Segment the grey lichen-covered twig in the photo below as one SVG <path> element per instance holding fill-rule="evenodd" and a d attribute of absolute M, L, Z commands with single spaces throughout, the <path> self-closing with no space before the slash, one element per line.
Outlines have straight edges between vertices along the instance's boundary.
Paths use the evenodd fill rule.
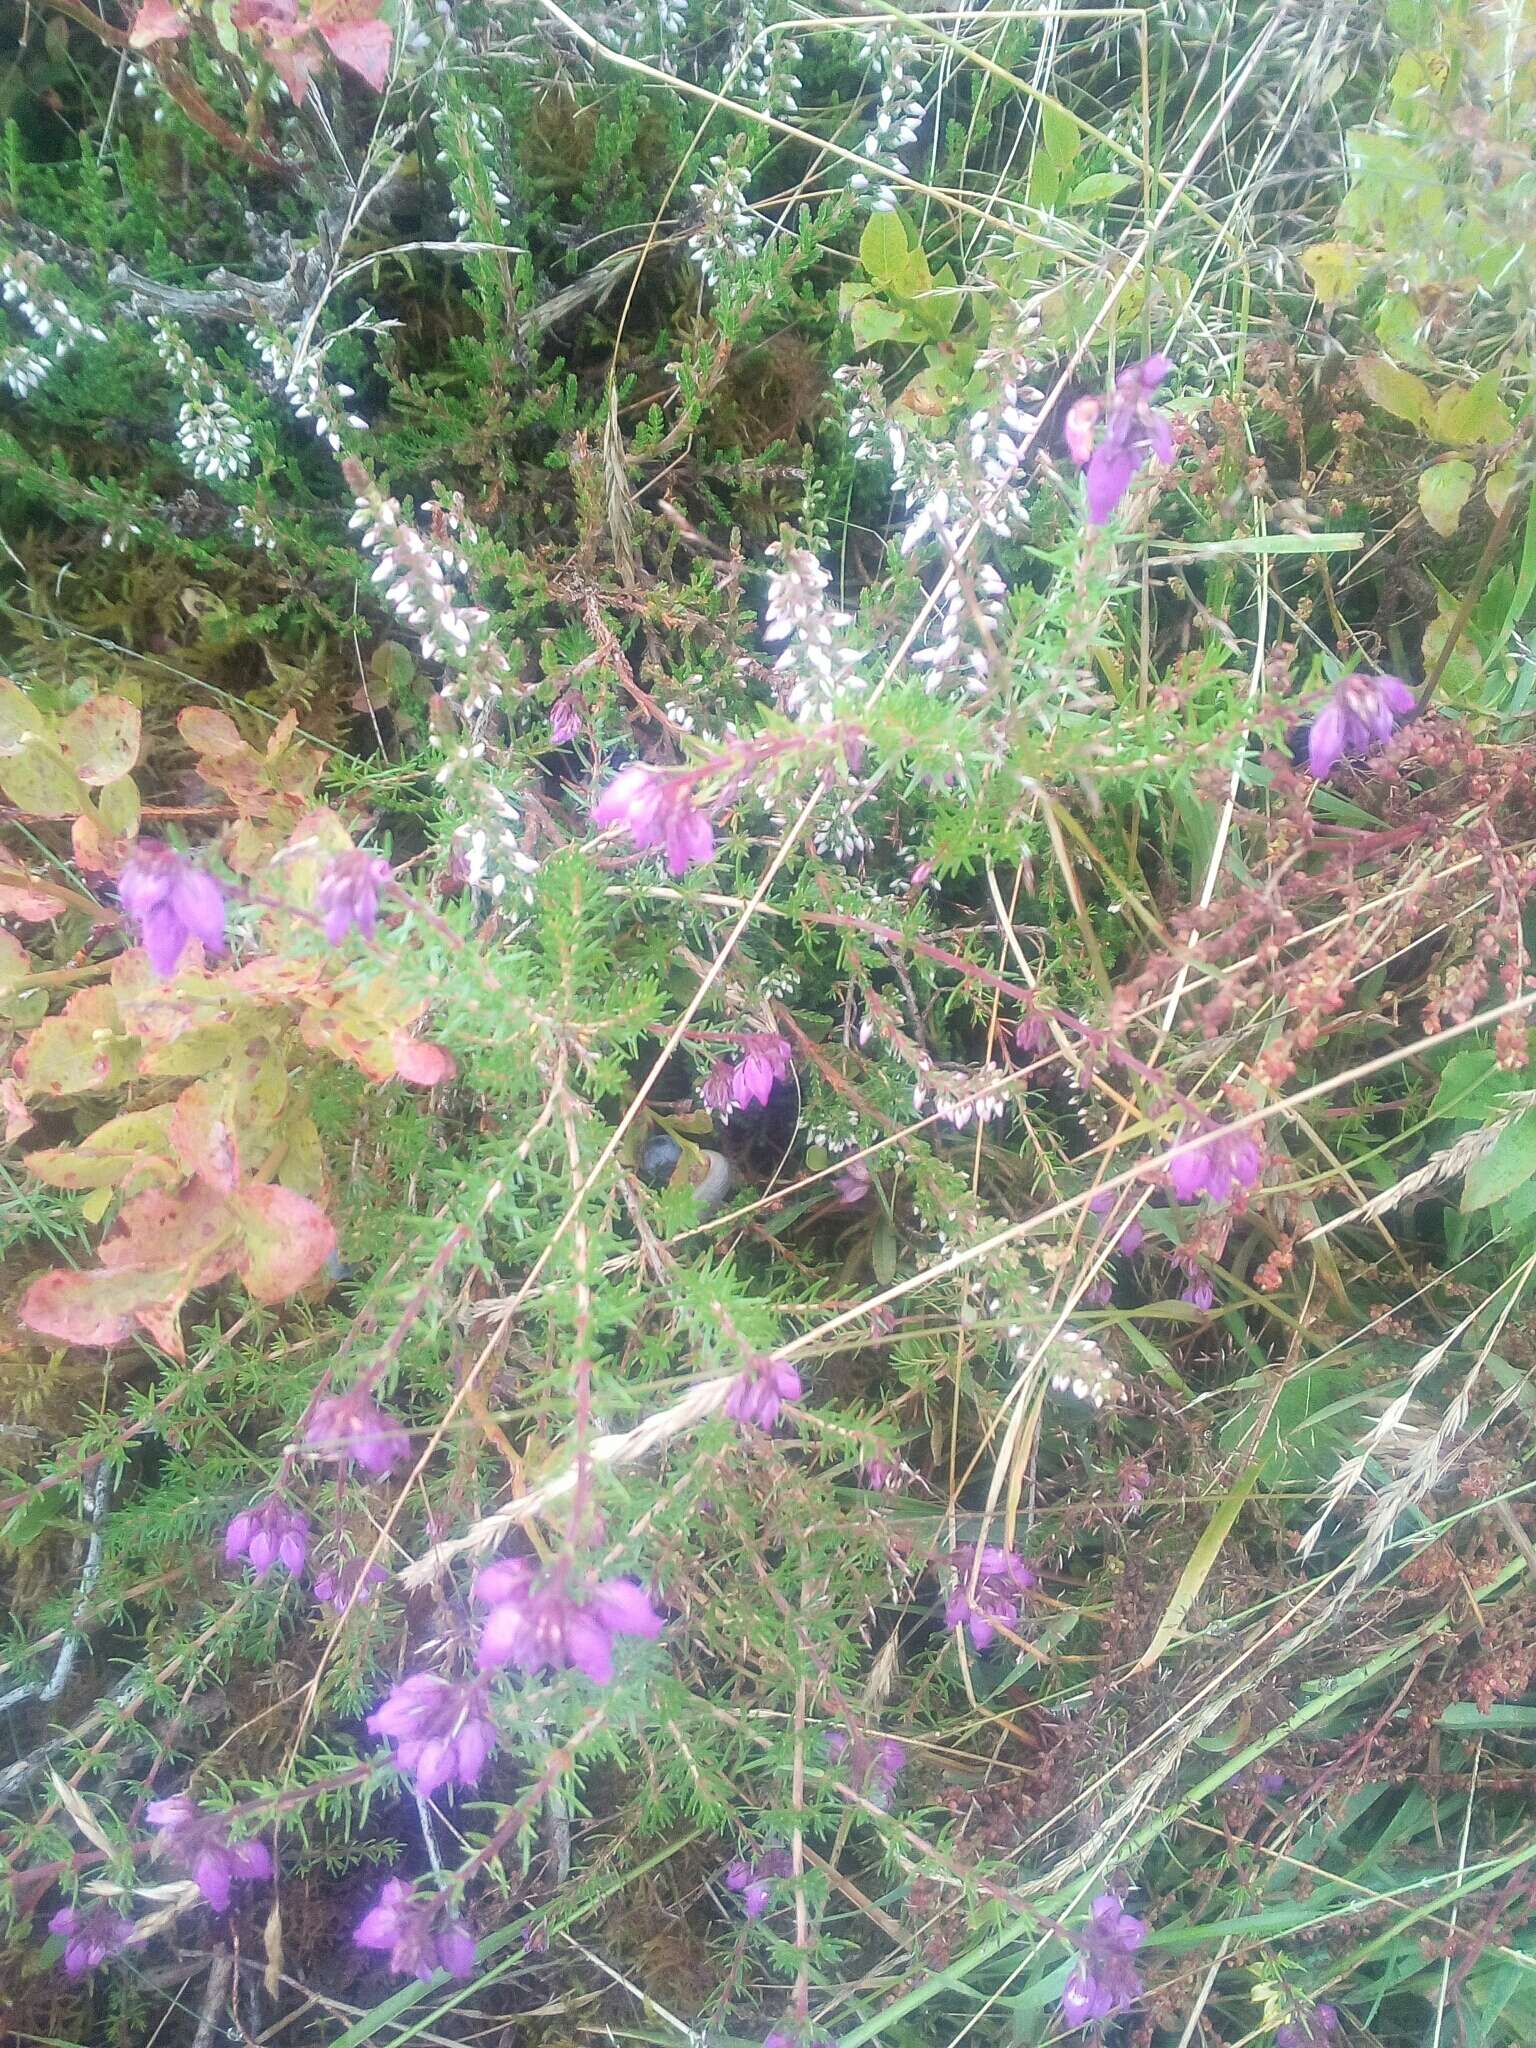
<path fill-rule="evenodd" d="M 111 1494 L 112 1474 L 105 1461 L 97 1467 L 91 1487 L 88 1514 L 90 1529 L 78 1592 L 69 1627 L 48 1680 L 27 1681 L 0 1697 L 0 1712 L 34 1699 L 49 1704 L 61 1695 L 70 1678 L 84 1640 L 80 1628 L 100 1571 L 105 1533 L 106 1513 Z"/>

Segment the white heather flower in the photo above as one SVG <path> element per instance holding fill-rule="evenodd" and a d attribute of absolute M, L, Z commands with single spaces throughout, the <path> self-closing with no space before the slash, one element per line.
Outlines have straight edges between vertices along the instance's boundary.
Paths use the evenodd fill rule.
<path fill-rule="evenodd" d="M 841 645 L 840 634 L 853 623 L 852 616 L 826 604 L 830 577 L 810 549 L 775 543 L 766 551 L 779 565 L 770 572 L 763 636 L 769 643 L 785 642 L 774 669 L 786 678 L 785 708 L 808 722 L 823 718 L 844 691 L 864 687 L 854 671 L 863 652 Z"/>
<path fill-rule="evenodd" d="M 700 224 L 689 237 L 689 249 L 706 282 L 716 291 L 731 282 L 737 269 L 757 253 L 759 232 L 757 221 L 745 202 L 751 171 L 743 164 L 718 155 L 711 158 L 707 175 L 691 186 L 692 195 L 699 202 Z"/>
<path fill-rule="evenodd" d="M 26 398 L 45 381 L 54 366 L 52 358 L 24 344 L 19 344 L 0 351 L 0 383 L 18 398 Z"/>
<path fill-rule="evenodd" d="M 862 41 L 861 56 L 876 69 L 879 79 L 876 113 L 860 147 L 872 164 L 886 171 L 904 171 L 902 152 L 914 142 L 926 110 L 917 71 L 920 60 L 917 46 L 908 34 L 882 25 L 871 30 Z M 895 210 L 897 195 L 886 177 L 873 180 L 859 172 L 849 181 L 854 189 L 866 198 L 875 211 Z"/>

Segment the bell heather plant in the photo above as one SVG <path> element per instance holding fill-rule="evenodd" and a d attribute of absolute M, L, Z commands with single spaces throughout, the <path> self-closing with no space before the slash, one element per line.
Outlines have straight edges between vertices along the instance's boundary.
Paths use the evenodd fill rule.
<path fill-rule="evenodd" d="M 1026 9 L 887 19 L 765 6 L 405 10 L 366 0 L 157 0 L 96 10 L 44 0 L 20 28 L 0 203 L 0 476 L 8 543 L 0 704 L 0 1095 L 11 1145 L 0 1442 L 5 2017 L 19 2039 L 529 2040 L 563 2014 L 599 2033 L 789 2045 L 1106 2040 L 1523 2039 L 1531 1611 L 1532 964 L 1528 222 L 1536 97 L 1517 9 L 1175 7 L 1066 35 Z"/>

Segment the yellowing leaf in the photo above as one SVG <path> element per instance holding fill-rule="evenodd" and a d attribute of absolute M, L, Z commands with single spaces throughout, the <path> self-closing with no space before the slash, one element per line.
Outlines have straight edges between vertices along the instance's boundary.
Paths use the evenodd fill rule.
<path fill-rule="evenodd" d="M 38 736 L 26 738 L 17 750 L 0 758 L 0 789 L 20 811 L 36 818 L 69 818 L 91 808 L 84 785 L 49 738 Z"/>
<path fill-rule="evenodd" d="M 1369 259 L 1363 250 L 1344 242 L 1325 242 L 1311 246 L 1302 253 L 1300 261 L 1318 299 L 1325 306 L 1331 306 L 1350 296 L 1357 287 L 1369 267 Z"/>
<path fill-rule="evenodd" d="M 136 763 L 140 741 L 140 715 L 137 707 L 118 695 L 103 694 L 73 710 L 59 725 L 57 737 L 64 758 L 87 786 L 100 787 L 127 775 Z"/>
<path fill-rule="evenodd" d="M 1437 438 L 1454 445 L 1486 444 L 1506 440 L 1512 431 L 1512 420 L 1498 393 L 1499 376 L 1497 370 L 1486 373 L 1467 389 L 1443 391 L 1435 405 L 1431 424 Z"/>
<path fill-rule="evenodd" d="M 1519 471 L 1512 465 L 1502 465 L 1490 473 L 1484 485 L 1484 497 L 1490 511 L 1497 517 L 1519 484 Z"/>
<path fill-rule="evenodd" d="M 1425 520 L 1442 537 L 1449 538 L 1458 528 L 1462 512 L 1475 481 L 1475 470 L 1469 462 L 1458 457 L 1435 464 L 1421 473 L 1418 484 L 1418 501 Z"/>
<path fill-rule="evenodd" d="M 1361 387 L 1373 403 L 1394 416 L 1416 425 L 1426 424 L 1433 414 L 1434 400 L 1425 382 L 1409 371 L 1401 369 L 1384 357 L 1365 358 L 1356 365 L 1356 377 Z"/>
<path fill-rule="evenodd" d="M 872 213 L 861 234 L 859 251 L 860 261 L 867 274 L 879 282 L 886 283 L 899 274 L 907 259 L 909 246 L 906 229 L 899 213 L 889 210 Z"/>

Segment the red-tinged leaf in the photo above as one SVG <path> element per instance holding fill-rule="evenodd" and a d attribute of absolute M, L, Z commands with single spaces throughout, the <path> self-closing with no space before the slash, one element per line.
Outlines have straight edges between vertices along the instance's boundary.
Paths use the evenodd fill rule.
<path fill-rule="evenodd" d="M 322 67 L 317 53 L 304 43 L 290 43 L 285 45 L 271 45 L 267 52 L 268 61 L 287 88 L 295 106 L 302 106 L 307 96 L 311 81 Z"/>
<path fill-rule="evenodd" d="M 177 728 L 183 740 L 195 752 L 201 755 L 224 755 L 249 751 L 246 744 L 232 718 L 224 712 L 201 707 L 192 707 L 181 710 L 177 718 Z"/>
<path fill-rule="evenodd" d="M 59 724 L 58 739 L 63 757 L 83 782 L 92 787 L 102 787 L 130 774 L 139 753 L 141 723 L 138 708 L 123 698 L 107 692 L 76 708 Z"/>
<path fill-rule="evenodd" d="M 219 1194 L 232 1195 L 240 1184 L 240 1161 L 235 1136 L 230 1123 L 229 1087 L 223 1082 L 195 1082 L 180 1095 L 170 1116 L 170 1140 L 176 1162 L 187 1177 L 198 1177 Z"/>
<path fill-rule="evenodd" d="M 195 1287 L 207 1285 L 229 1273 L 234 1263 L 233 1242 L 237 1226 L 229 1204 L 210 1190 L 196 1184 L 176 1196 L 157 1190 L 141 1194 L 125 1205 L 113 1231 L 99 1249 L 102 1266 L 115 1270 L 180 1270 L 186 1277 L 181 1299 Z"/>
<path fill-rule="evenodd" d="M 249 1292 L 260 1302 L 277 1302 L 316 1279 L 336 1249 L 336 1233 L 330 1220 L 316 1204 L 289 1188 L 273 1185 L 257 1185 L 246 1188 L 232 1205 L 244 1243 L 237 1256 L 237 1269 Z"/>
<path fill-rule="evenodd" d="M 450 1054 L 440 1047 L 414 1038 L 404 1032 L 397 1032 L 391 1041 L 396 1073 L 401 1079 L 423 1087 L 431 1087 L 452 1079 L 456 1073 L 456 1065 Z"/>
<path fill-rule="evenodd" d="M 58 1016 L 45 1020 L 31 1033 L 14 1055 L 12 1064 L 17 1080 L 28 1097 L 56 1097 L 122 1086 L 135 1070 L 138 1042 L 124 1033 L 112 990 L 98 986 L 78 992 Z"/>
<path fill-rule="evenodd" d="M 8 1145 L 15 1144 L 36 1122 L 28 1110 L 17 1082 L 8 1074 L 0 1082 L 0 1106 L 5 1112 L 4 1142 Z"/>
<path fill-rule="evenodd" d="M 129 48 L 146 49 L 159 42 L 180 39 L 189 33 L 190 25 L 168 0 L 142 0 L 129 32 Z"/>
<path fill-rule="evenodd" d="M 66 906 L 61 898 L 25 883 L 0 882 L 0 915 L 16 917 L 27 922 L 46 922 L 61 916 Z"/>
<path fill-rule="evenodd" d="M 319 25 L 319 33 L 337 61 L 358 75 L 376 92 L 382 92 L 388 81 L 393 32 L 387 23 L 377 20 L 360 20 L 355 22 Z"/>
<path fill-rule="evenodd" d="M 148 1298 L 142 1274 L 113 1275 L 56 1271 L 41 1275 L 33 1281 L 22 1298 L 18 1312 L 21 1322 L 38 1333 L 67 1343 L 90 1346 L 108 1346 L 123 1342 L 131 1333 L 137 1311 Z"/>

